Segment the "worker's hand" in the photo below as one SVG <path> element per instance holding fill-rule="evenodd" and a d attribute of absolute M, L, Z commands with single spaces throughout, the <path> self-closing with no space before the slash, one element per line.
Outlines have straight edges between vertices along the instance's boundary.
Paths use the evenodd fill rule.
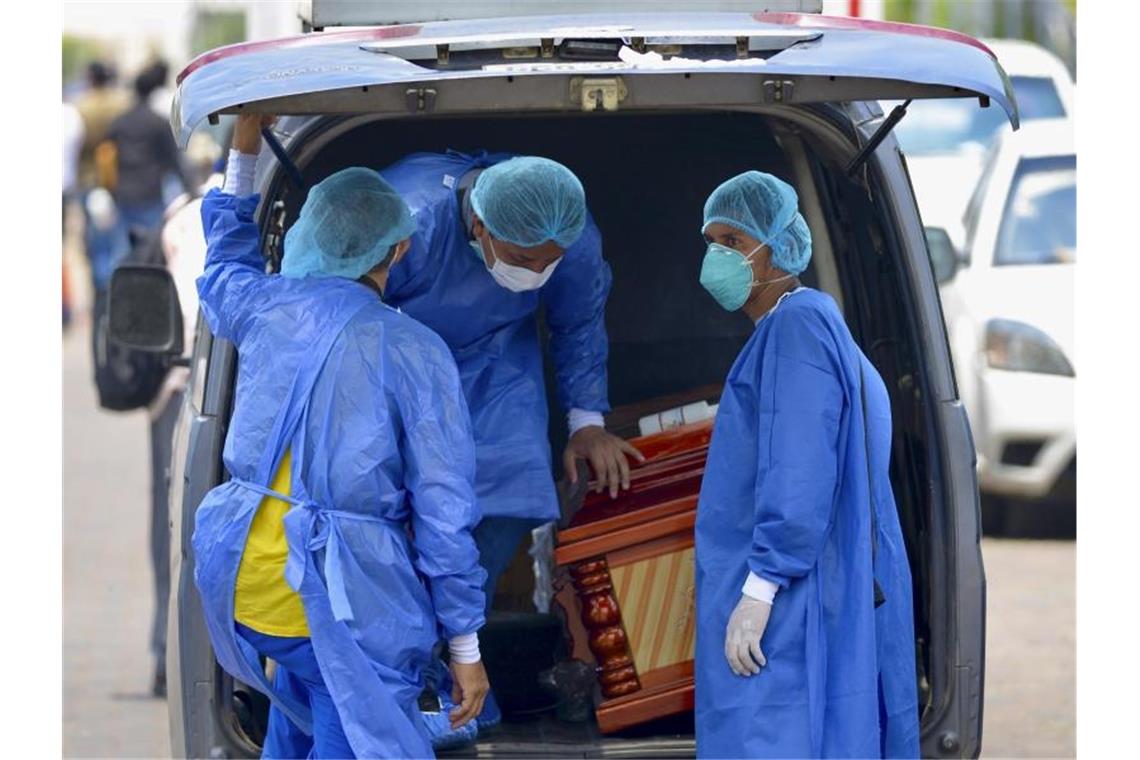
<path fill-rule="evenodd" d="M 760 672 L 760 668 L 766 665 L 766 659 L 761 649 L 760 644 L 769 619 L 772 604 L 742 595 L 728 622 L 725 639 L 725 655 L 731 669 L 738 675 L 746 677 Z"/>
<path fill-rule="evenodd" d="M 480 714 L 490 686 L 482 661 L 466 664 L 451 662 L 449 666 L 454 684 L 451 697 L 456 706 L 450 711 L 449 716 L 452 729 L 458 729 Z"/>
<path fill-rule="evenodd" d="M 261 129 L 273 126 L 277 119 L 275 115 L 244 113 L 238 116 L 235 126 L 232 141 L 232 147 L 241 153 L 249 155 L 256 155 L 260 153 L 262 140 Z"/>
<path fill-rule="evenodd" d="M 611 498 L 616 498 L 620 487 L 627 490 L 630 486 L 630 468 L 627 456 L 644 463 L 645 458 L 637 449 L 626 441 L 609 433 L 601 426 L 588 426 L 580 429 L 571 436 L 564 452 L 563 460 L 565 475 L 571 486 L 577 483 L 577 459 L 584 459 L 589 462 L 597 480 L 596 491 L 600 492 L 608 487 Z"/>

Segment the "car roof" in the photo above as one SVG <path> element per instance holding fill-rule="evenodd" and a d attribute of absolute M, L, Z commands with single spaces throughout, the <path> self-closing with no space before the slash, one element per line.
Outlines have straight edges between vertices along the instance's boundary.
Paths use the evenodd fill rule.
<path fill-rule="evenodd" d="M 1000 146 L 997 150 L 1003 153 L 1013 151 L 1024 157 L 1075 154 L 1074 120 L 1067 118 L 1039 119 L 1024 123 L 1018 131 L 1000 134 Z"/>
<path fill-rule="evenodd" d="M 1003 68 L 1009 76 L 1039 76 L 1046 73 L 1055 79 L 1060 79 L 1071 84 L 1073 80 L 1066 65 L 1056 54 L 1036 43 L 1018 39 L 1000 39 L 988 38 L 982 40 L 998 58 Z"/>

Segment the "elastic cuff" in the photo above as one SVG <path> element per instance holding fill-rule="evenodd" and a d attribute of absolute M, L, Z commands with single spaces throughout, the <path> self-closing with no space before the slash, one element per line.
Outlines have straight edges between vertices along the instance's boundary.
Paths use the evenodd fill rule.
<path fill-rule="evenodd" d="M 461 664 L 472 664 L 480 661 L 481 657 L 477 632 L 455 636 L 448 641 L 451 661 Z"/>
<path fill-rule="evenodd" d="M 773 604 L 775 596 L 779 588 L 778 584 L 758 576 L 754 573 L 750 572 L 748 577 L 742 589 L 742 593 L 747 596 L 756 600 L 765 602 L 769 604 Z"/>
<path fill-rule="evenodd" d="M 578 409 L 571 409 L 568 414 L 567 419 L 569 431 L 569 435 L 573 435 L 579 430 L 585 427 L 593 426 L 604 427 L 604 416 L 601 412 Z"/>
<path fill-rule="evenodd" d="M 226 171 L 222 191 L 237 196 L 246 196 L 253 193 L 253 183 L 258 157 L 254 155 L 242 153 L 235 149 L 231 149 L 226 163 Z"/>

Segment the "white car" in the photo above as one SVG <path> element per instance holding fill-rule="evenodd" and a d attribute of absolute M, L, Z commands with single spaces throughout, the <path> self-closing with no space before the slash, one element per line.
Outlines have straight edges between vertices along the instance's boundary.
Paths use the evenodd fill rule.
<path fill-rule="evenodd" d="M 908 108 L 905 116 L 893 131 L 906 157 L 911 180 L 923 216 L 938 215 L 942 207 L 960 214 L 971 195 L 983 168 L 987 148 L 997 136 L 1010 131 L 1000 110 L 994 107 L 982 108 L 977 99 L 915 100 Z M 1042 119 L 1073 117 L 1075 83 L 1061 59 L 1041 46 L 1021 40 L 988 39 L 983 41 L 994 53 L 1010 78 L 1023 124 Z M 881 104 L 886 114 L 900 101 L 886 101 Z"/>
<path fill-rule="evenodd" d="M 979 486 L 984 494 L 1025 499 L 1074 498 L 1076 449 L 1074 417 L 1075 361 L 1074 328 L 1074 281 L 1076 266 L 1076 161 L 1072 121 L 1044 120 L 1025 125 L 1019 132 L 1001 134 L 989 154 L 981 180 L 963 215 L 961 263 L 954 260 L 954 232 L 927 224 L 928 242 L 942 297 L 944 315 L 960 393 L 968 413 L 977 450 Z"/>

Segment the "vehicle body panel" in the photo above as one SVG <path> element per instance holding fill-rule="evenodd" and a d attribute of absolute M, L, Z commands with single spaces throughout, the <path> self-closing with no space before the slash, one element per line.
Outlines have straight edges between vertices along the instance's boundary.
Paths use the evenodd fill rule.
<path fill-rule="evenodd" d="M 1041 330 L 1057 345 L 1073 367 L 1077 368 L 1075 330 L 1075 262 L 1038 265 L 1002 265 L 994 262 L 995 249 L 1011 189 L 1021 160 L 1057 156 L 1075 156 L 1071 121 L 1051 120 L 1029 123 L 1019 133 L 1001 135 L 992 152 L 983 186 L 979 186 L 966 214 L 965 262 L 955 278 L 942 286 L 948 328 L 963 399 L 973 422 L 978 452 L 980 485 L 985 492 L 1037 499 L 1050 493 L 1075 457 L 1075 377 L 1009 371 L 988 366 L 986 355 L 986 324 L 993 319 L 1013 320 Z M 1002 462 L 1007 445 L 1031 441 L 1042 446 L 1030 464 L 1011 464 Z"/>
<path fill-rule="evenodd" d="M 286 114 L 276 128 L 293 160 L 304 168 L 322 134 L 342 128 L 331 113 L 367 113 L 378 119 L 408 119 L 427 114 L 408 110 L 407 89 L 426 83 L 437 89 L 435 116 L 496 111 L 498 116 L 529 110 L 578 111 L 568 92 L 572 77 L 621 75 L 630 89 L 621 109 L 758 111 L 787 120 L 836 155 L 849 157 L 874 134 L 884 119 L 876 98 L 962 95 L 964 90 L 991 98 L 1017 123 L 1004 74 L 983 47 L 950 37 L 845 26 L 845 21 L 777 14 L 763 24 L 747 14 L 696 14 L 682 18 L 639 17 L 508 19 L 449 26 L 428 24 L 322 35 L 208 54 L 184 73 L 171 122 L 183 143 L 198 122 L 220 111 L 256 110 Z M 901 379 L 934 435 L 927 448 L 922 498 L 940 542 L 929 571 L 929 615 L 938 655 L 937 691 L 923 719 L 923 752 L 930 756 L 977 756 L 981 747 L 981 702 L 984 668 L 984 589 L 974 454 L 969 421 L 958 397 L 938 293 L 926 255 L 925 238 L 903 159 L 894 138 L 889 135 L 867 163 L 868 192 L 883 211 L 900 259 L 890 264 L 898 269 L 921 365 L 915 374 Z M 172 747 L 177 755 L 250 753 L 235 733 L 198 607 L 190 543 L 195 509 L 206 491 L 222 479 L 220 451 L 230 413 L 236 358 L 232 345 L 213 340 L 201 324 L 191 385 L 181 444 L 171 470 L 186 486 L 171 506 L 175 528 L 176 600 L 172 610 L 172 650 L 168 655 L 175 697 L 171 702 Z M 470 71 L 438 71 L 391 54 L 360 50 L 361 43 L 377 42 L 396 50 L 445 39 L 454 51 L 465 41 L 476 47 L 539 39 L 544 34 L 590 37 L 751 36 L 755 45 L 790 46 L 766 59 L 661 62 L 633 58 L 629 61 L 498 63 Z M 608 741 L 581 748 L 577 754 L 659 756 L 693 752 L 692 739 L 654 736 L 636 741 Z M 261 160 L 255 184 L 264 197 L 257 215 L 264 231 L 270 227 L 271 203 L 287 182 L 277 161 Z M 559 749 L 552 746 L 511 747 L 480 742 L 478 753 L 544 755 Z M 794 95 L 780 101 L 765 98 L 764 81 L 795 81 Z"/>
<path fill-rule="evenodd" d="M 933 512 L 936 520 L 953 520 L 937 527 L 945 549 L 931 566 L 931 631 L 954 631 L 943 676 L 950 685 L 924 716 L 922 727 L 923 757 L 979 756 L 982 744 L 982 701 L 985 667 L 985 577 L 980 544 L 980 512 L 972 433 L 965 409 L 958 396 L 939 295 L 927 260 L 920 255 L 904 259 L 910 294 L 919 319 L 918 332 L 924 358 L 923 379 L 936 400 L 935 415 L 940 438 L 931 453 L 930 471 L 937 479 L 930 484 L 931 494 L 941 494 L 945 508 Z M 892 135 L 882 146 L 873 160 L 881 176 L 882 190 L 904 250 L 925 253 L 925 236 L 901 151 Z M 851 110 L 879 108 L 877 103 L 853 104 Z M 865 135 L 880 123 L 876 120 L 860 125 Z"/>
<path fill-rule="evenodd" d="M 801 23 L 797 14 L 735 14 L 608 15 L 531 17 L 431 23 L 309 35 L 268 43 L 253 43 L 215 50 L 194 61 L 181 73 L 171 119 L 176 138 L 184 147 L 196 125 L 211 115 L 236 109 L 296 113 L 408 111 L 405 86 L 461 80 L 499 79 L 555 76 L 552 93 L 531 107 L 566 108 L 578 106 L 558 80 L 572 76 L 625 77 L 635 105 L 641 77 L 725 74 L 748 75 L 753 103 L 766 97 L 762 81 L 790 80 L 795 84 L 781 100 L 794 103 L 865 100 L 873 98 L 950 97 L 972 95 L 993 99 L 1016 127 L 1017 111 L 1004 73 L 988 51 L 954 38 L 856 28 L 813 30 L 814 15 Z M 400 56 L 446 44 L 452 57 L 465 45 L 495 49 L 538 45 L 542 39 L 643 39 L 648 46 L 652 41 L 702 38 L 734 42 L 737 37 L 755 37 L 748 50 L 777 50 L 768 58 L 658 60 L 650 57 L 611 61 L 506 61 L 459 70 L 451 64 L 431 69 Z M 447 105 L 448 97 L 463 90 L 455 88 L 436 94 L 437 109 L 464 110 L 463 103 Z M 756 18 L 775 18 L 780 24 Z"/>
<path fill-rule="evenodd" d="M 547 15 L 550 10 L 549 0 L 437 0 L 429 5 L 417 0 L 386 0 L 382 3 L 359 0 L 298 0 L 298 14 L 304 22 L 317 29 L 335 26 L 370 26 L 431 21 L 488 18 L 506 16 Z M 754 11 L 758 4 L 753 0 L 573 0 L 559 4 L 562 9 L 578 13 L 649 11 L 659 13 L 668 13 L 700 10 L 713 11 Z M 768 11 L 788 11 L 819 13 L 822 8 L 822 0 L 764 0 L 763 5 Z"/>

